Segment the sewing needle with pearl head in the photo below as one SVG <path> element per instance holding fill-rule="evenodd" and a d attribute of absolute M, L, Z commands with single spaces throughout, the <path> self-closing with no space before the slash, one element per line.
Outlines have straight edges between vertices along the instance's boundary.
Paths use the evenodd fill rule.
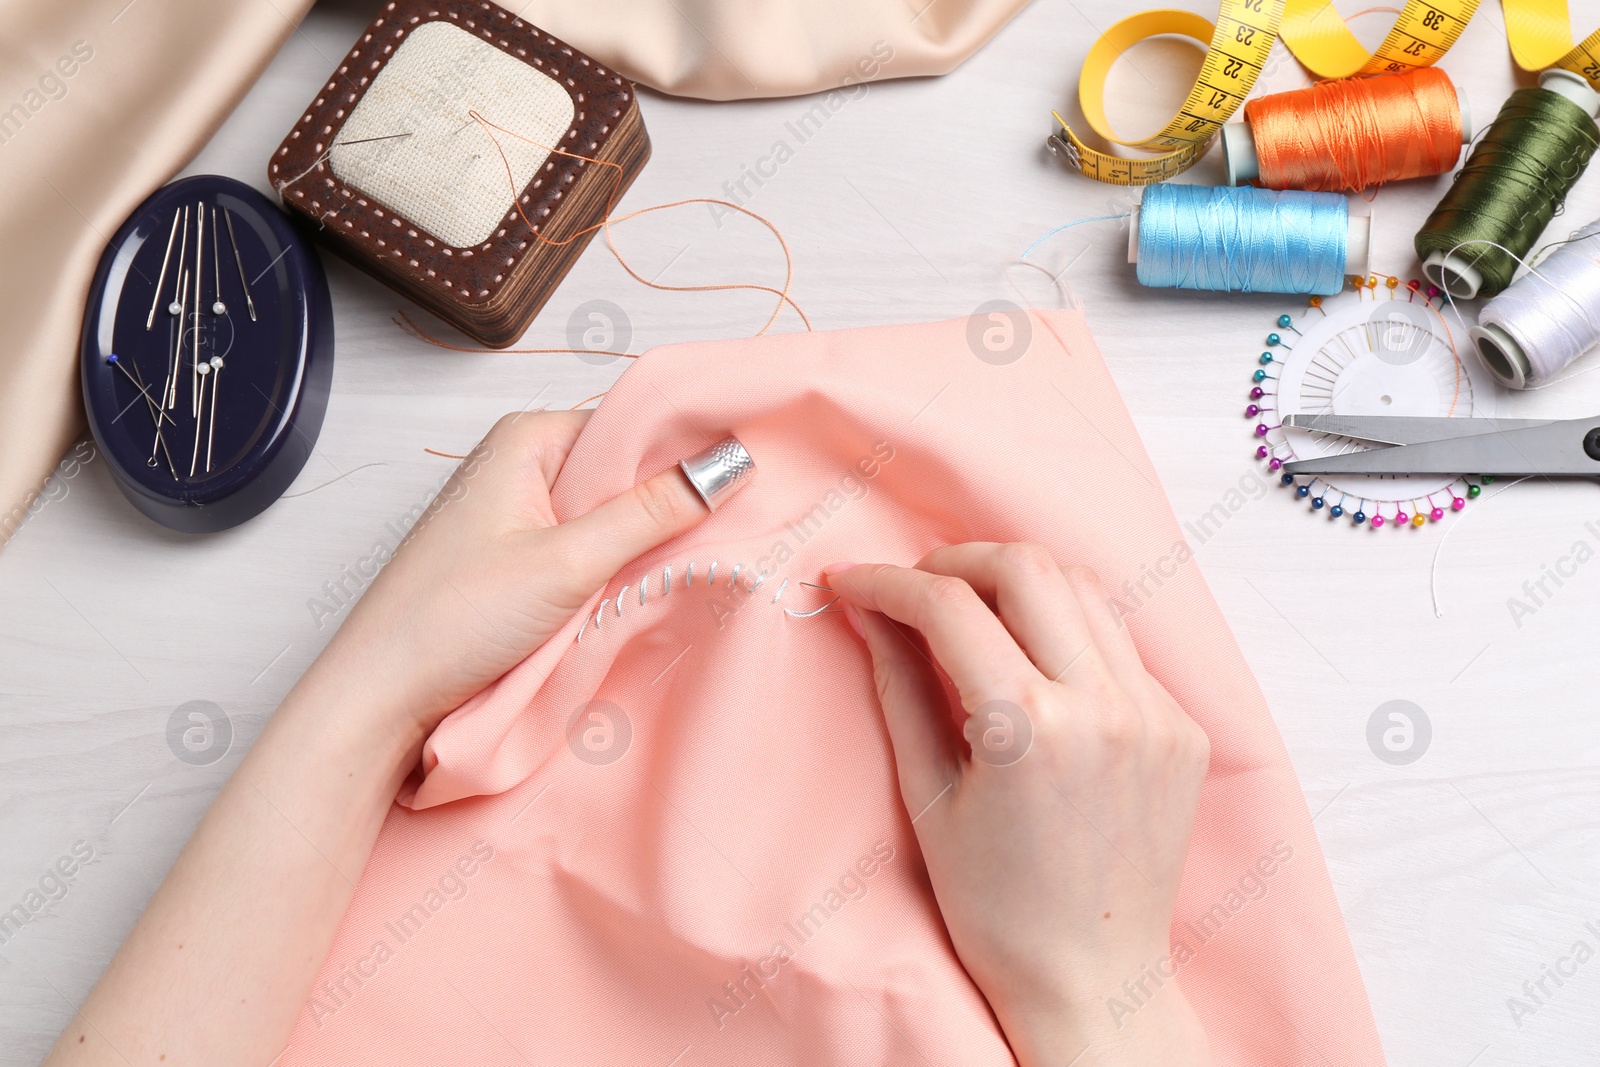
<path fill-rule="evenodd" d="M 181 316 L 186 288 L 186 283 L 183 279 L 185 268 L 188 240 L 188 209 L 186 204 L 182 210 L 182 220 L 179 226 L 181 233 L 180 253 L 175 274 L 177 281 L 172 300 L 168 306 L 168 313 L 174 316 Z"/>
<path fill-rule="evenodd" d="M 220 235 L 217 225 L 216 209 L 211 207 L 211 218 L 212 239 L 213 247 L 213 276 L 215 285 L 214 300 L 211 309 L 214 315 L 220 316 L 226 313 L 227 309 L 226 305 L 222 299 L 222 288 L 220 266 Z"/>

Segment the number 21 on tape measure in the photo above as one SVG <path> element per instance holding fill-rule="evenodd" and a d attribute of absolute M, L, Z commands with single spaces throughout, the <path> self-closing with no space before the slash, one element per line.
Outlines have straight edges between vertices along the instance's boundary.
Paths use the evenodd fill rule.
<path fill-rule="evenodd" d="M 1224 0 L 1215 25 L 1199 14 L 1163 9 L 1136 14 L 1115 24 L 1090 47 L 1080 78 L 1080 105 L 1093 131 L 1112 143 L 1162 154 L 1146 158 L 1125 158 L 1097 151 L 1088 145 L 1055 113 L 1061 129 L 1052 133 L 1046 145 L 1076 169 L 1097 180 L 1120 185 L 1145 185 L 1179 175 L 1196 161 L 1223 124 L 1243 102 L 1259 76 L 1277 36 L 1285 0 Z M 1104 108 L 1104 84 L 1115 60 L 1140 41 L 1155 35 L 1181 35 L 1209 44 L 1199 75 L 1178 112 L 1155 135 L 1137 140 L 1124 140 L 1113 133 Z"/>

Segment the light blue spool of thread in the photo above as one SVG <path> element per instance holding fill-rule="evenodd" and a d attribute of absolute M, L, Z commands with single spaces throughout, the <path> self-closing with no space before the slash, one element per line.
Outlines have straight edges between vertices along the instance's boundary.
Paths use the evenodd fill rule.
<path fill-rule="evenodd" d="M 1332 193 L 1164 184 L 1147 186 L 1130 235 L 1130 260 L 1137 263 L 1137 279 L 1145 286 L 1222 291 L 1333 295 L 1342 290 L 1346 276 L 1366 274 L 1371 216 L 1352 215 L 1347 197 Z"/>

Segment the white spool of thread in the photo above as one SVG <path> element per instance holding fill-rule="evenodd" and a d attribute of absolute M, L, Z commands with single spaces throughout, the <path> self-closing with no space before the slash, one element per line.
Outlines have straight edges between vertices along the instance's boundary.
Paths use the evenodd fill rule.
<path fill-rule="evenodd" d="M 1575 232 L 1571 241 L 1562 245 L 1483 307 L 1478 324 L 1469 331 L 1488 369 L 1506 386 L 1520 390 L 1547 380 L 1600 342 L 1600 219 Z"/>

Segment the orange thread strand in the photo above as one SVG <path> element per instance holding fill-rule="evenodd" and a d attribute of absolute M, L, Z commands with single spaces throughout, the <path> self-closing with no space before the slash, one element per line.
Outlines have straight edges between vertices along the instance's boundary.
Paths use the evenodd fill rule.
<path fill-rule="evenodd" d="M 1301 90 L 1259 98 L 1246 104 L 1245 115 L 1255 137 L 1261 184 L 1267 188 L 1351 192 L 1387 182 L 1443 173 L 1456 165 L 1462 149 L 1461 115 L 1455 89 L 1446 73 L 1431 67 L 1404 73 L 1326 82 Z"/>
<path fill-rule="evenodd" d="M 556 246 L 565 245 L 589 233 L 603 229 L 608 247 L 619 264 L 632 278 L 649 287 L 667 291 L 687 292 L 696 291 L 749 290 L 765 292 L 778 297 L 779 303 L 756 335 L 764 334 L 775 322 L 784 305 L 791 306 L 801 319 L 808 331 L 812 329 L 809 319 L 789 294 L 793 277 L 793 259 L 789 248 L 779 229 L 763 216 L 731 202 L 713 198 L 691 198 L 644 208 L 616 218 L 611 215 L 622 177 L 622 167 L 617 163 L 570 152 L 532 139 L 489 121 L 474 109 L 467 114 L 483 128 L 500 154 L 512 191 L 513 203 L 517 212 L 539 241 Z M 784 284 L 781 290 L 765 285 L 741 283 L 675 286 L 653 282 L 639 274 L 627 263 L 614 243 L 610 230 L 612 224 L 629 220 L 652 212 L 695 203 L 716 203 L 735 210 L 761 223 L 776 237 L 783 252 L 786 267 Z M 607 200 L 606 214 L 600 222 L 580 229 L 560 240 L 545 237 L 523 211 L 509 159 L 500 143 L 489 129 L 498 130 L 507 135 L 555 154 L 614 168 L 617 173 Z"/>
<path fill-rule="evenodd" d="M 605 350 L 562 348 L 486 349 L 454 345 L 431 336 L 407 316 L 403 310 L 397 310 L 392 320 L 409 334 L 429 344 L 449 350 L 468 353 L 511 354 L 560 354 L 605 355 L 637 360 L 638 354 Z"/>
<path fill-rule="evenodd" d="M 580 401 L 567 410 L 578 410 L 584 405 L 592 401 L 598 400 L 608 395 L 609 389 Z"/>

